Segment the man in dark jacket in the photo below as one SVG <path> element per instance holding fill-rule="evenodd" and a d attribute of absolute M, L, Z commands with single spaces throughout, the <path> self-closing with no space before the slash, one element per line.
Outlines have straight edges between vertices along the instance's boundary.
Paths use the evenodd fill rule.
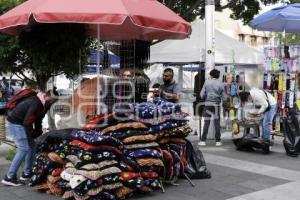
<path fill-rule="evenodd" d="M 8 111 L 7 118 L 9 133 L 14 140 L 17 147 L 17 152 L 5 177 L 2 181 L 3 184 L 11 186 L 17 186 L 21 185 L 21 182 L 17 180 L 17 173 L 20 166 L 23 161 L 25 161 L 23 172 L 20 178 L 21 181 L 27 181 L 31 176 L 32 165 L 35 152 L 35 144 L 34 139 L 42 134 L 42 120 L 52 104 L 57 100 L 54 94 L 50 90 L 46 94 L 42 92 L 37 93 L 37 95 L 25 98 L 18 103 L 14 109 Z"/>

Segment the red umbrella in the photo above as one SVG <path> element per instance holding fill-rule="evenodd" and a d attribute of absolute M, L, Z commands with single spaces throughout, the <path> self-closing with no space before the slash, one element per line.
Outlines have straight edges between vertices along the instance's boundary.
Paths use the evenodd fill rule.
<path fill-rule="evenodd" d="M 187 37 L 191 31 L 190 24 L 184 20 L 168 8 L 156 0 L 29 0 L 14 8 L 1 16 L 0 17 L 0 31 L 9 34 L 16 35 L 21 31 L 37 23 L 82 23 L 87 24 L 88 33 L 92 36 L 97 36 L 97 25 L 100 25 L 100 35 L 102 40 L 118 40 L 139 39 L 143 40 L 164 39 L 182 39 Z"/>

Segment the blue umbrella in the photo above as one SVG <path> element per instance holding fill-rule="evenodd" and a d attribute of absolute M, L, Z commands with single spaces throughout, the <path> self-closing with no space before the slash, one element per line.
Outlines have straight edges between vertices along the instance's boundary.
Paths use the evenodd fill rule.
<path fill-rule="evenodd" d="M 266 12 L 255 18 L 250 22 L 250 25 L 254 28 L 258 30 L 265 31 L 281 32 L 286 31 L 284 32 L 299 33 L 300 31 L 300 3 L 296 3 L 294 4 L 290 4 L 271 9 L 271 10 Z"/>

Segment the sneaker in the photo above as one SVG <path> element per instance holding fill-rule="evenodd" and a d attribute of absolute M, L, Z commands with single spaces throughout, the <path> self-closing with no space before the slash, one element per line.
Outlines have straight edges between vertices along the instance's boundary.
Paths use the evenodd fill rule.
<path fill-rule="evenodd" d="M 23 172 L 21 177 L 20 178 L 21 181 L 26 181 L 30 179 L 32 175 L 30 174 L 26 174 Z"/>
<path fill-rule="evenodd" d="M 7 174 L 4 179 L 0 182 L 2 182 L 2 184 L 9 186 L 21 186 L 22 185 L 17 179 L 17 177 L 9 178 L 8 179 Z"/>
<path fill-rule="evenodd" d="M 200 146 L 206 146 L 206 142 L 205 141 L 201 141 L 197 144 Z"/>
<path fill-rule="evenodd" d="M 216 142 L 216 146 L 219 147 L 223 145 L 222 142 Z"/>
<path fill-rule="evenodd" d="M 268 141 L 264 141 L 260 144 L 262 144 L 262 150 L 263 150 L 265 154 L 269 154 L 271 149 L 270 146 L 270 142 Z"/>

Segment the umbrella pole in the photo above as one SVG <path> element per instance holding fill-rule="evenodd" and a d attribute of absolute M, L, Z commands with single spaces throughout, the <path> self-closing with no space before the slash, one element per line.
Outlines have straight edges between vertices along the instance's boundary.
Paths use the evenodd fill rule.
<path fill-rule="evenodd" d="M 100 113 L 100 48 L 99 50 L 100 42 L 100 26 L 98 23 L 97 28 L 97 37 L 98 41 L 97 54 L 97 66 L 96 70 L 97 74 L 97 78 L 96 97 L 97 101 L 96 102 L 96 114 L 99 115 Z"/>

